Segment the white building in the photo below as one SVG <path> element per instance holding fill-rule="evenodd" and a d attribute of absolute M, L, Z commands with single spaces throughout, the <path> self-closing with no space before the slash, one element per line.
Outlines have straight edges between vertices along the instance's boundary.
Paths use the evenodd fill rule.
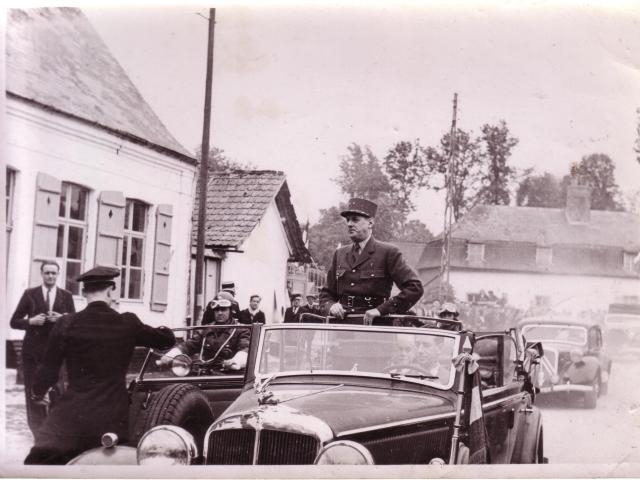
<path fill-rule="evenodd" d="M 291 200 L 285 176 L 281 171 L 234 171 L 216 173 L 208 182 L 205 241 L 206 251 L 204 292 L 205 303 L 214 298 L 221 281 L 233 281 L 236 286 L 236 297 L 242 309 L 248 307 L 249 297 L 254 294 L 262 296 L 261 308 L 265 313 L 268 323 L 281 321 L 286 307 L 290 305 L 289 292 L 287 285 L 288 262 L 310 262 L 310 256 L 304 244 L 300 227 Z M 195 246 L 197 218 L 197 202 L 194 211 L 194 230 L 193 237 Z M 192 274 L 195 270 L 195 262 L 192 261 Z"/>
<path fill-rule="evenodd" d="M 477 205 L 453 226 L 450 256 L 450 282 L 458 299 L 472 301 L 486 294 L 500 298 L 504 295 L 509 304 L 524 310 L 549 309 L 578 312 L 582 310 L 605 310 L 610 302 L 640 302 L 640 276 L 634 262 L 640 250 L 640 217 L 628 212 L 590 210 L 590 192 L 588 187 L 572 185 L 568 187 L 566 208 L 549 208 Z M 438 282 L 443 239 L 438 237 L 427 244 L 419 263 L 419 271 L 424 285 Z"/>
<path fill-rule="evenodd" d="M 182 325 L 187 314 L 191 219 L 195 181 L 195 159 L 172 136 L 147 104 L 80 10 L 72 8 L 45 8 L 28 10 L 9 10 L 7 22 L 6 92 L 7 250 L 7 313 L 11 314 L 24 290 L 40 283 L 40 261 L 47 259 L 57 260 L 61 267 L 58 285 L 73 292 L 77 310 L 83 308 L 84 302 L 74 278 L 81 272 L 98 264 L 118 266 L 122 274 L 119 280 L 120 311 L 132 311 L 152 325 Z M 23 332 L 10 330 L 8 338 L 20 338 Z"/>

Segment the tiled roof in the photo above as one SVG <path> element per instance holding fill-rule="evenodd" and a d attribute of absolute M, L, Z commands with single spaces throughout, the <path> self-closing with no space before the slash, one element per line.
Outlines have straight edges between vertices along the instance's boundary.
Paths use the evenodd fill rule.
<path fill-rule="evenodd" d="M 493 241 L 518 242 L 528 242 L 543 246 L 558 245 L 578 245 L 622 248 L 631 252 L 640 250 L 640 217 L 631 213 L 591 210 L 589 222 L 584 224 L 572 224 L 567 221 L 564 209 L 553 208 L 478 205 L 453 226 L 452 238 L 482 243 Z"/>
<path fill-rule="evenodd" d="M 285 174 L 278 171 L 234 171 L 232 172 L 217 173 L 209 180 L 207 198 L 205 242 L 206 247 L 225 247 L 238 248 L 251 233 L 265 213 L 269 204 L 273 201 L 285 182 Z M 197 216 L 199 201 L 199 192 L 197 192 L 194 213 L 194 224 L 193 236 L 194 242 L 196 237 Z"/>
<path fill-rule="evenodd" d="M 143 98 L 82 12 L 76 8 L 39 8 L 35 9 L 8 9 L 6 41 L 6 88 L 10 95 L 35 103 L 49 109 L 74 117 L 153 148 L 173 154 L 183 160 L 193 162 L 193 157 L 169 132 Z"/>
<path fill-rule="evenodd" d="M 396 241 L 391 243 L 399 248 L 405 260 L 412 268 L 417 269 L 419 261 L 424 250 L 427 242 L 408 242 Z"/>

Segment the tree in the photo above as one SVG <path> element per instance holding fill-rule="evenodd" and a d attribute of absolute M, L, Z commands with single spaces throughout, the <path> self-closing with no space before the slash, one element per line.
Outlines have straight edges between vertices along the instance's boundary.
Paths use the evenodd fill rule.
<path fill-rule="evenodd" d="M 418 139 L 413 143 L 406 141 L 399 142 L 390 149 L 384 159 L 384 166 L 385 172 L 388 176 L 391 189 L 397 202 L 397 209 L 406 215 L 416 208 L 411 200 L 411 196 L 417 188 L 424 185 L 427 169 L 427 164 L 425 155 L 419 145 Z"/>
<path fill-rule="evenodd" d="M 311 225 L 309 229 L 309 250 L 316 263 L 328 267 L 331 263 L 334 250 L 340 245 L 345 244 L 350 242 L 344 223 L 344 219 L 339 215 L 344 205 L 337 207 L 332 207 L 328 209 L 321 209 L 318 223 Z"/>
<path fill-rule="evenodd" d="M 208 172 L 210 176 L 214 172 L 238 170 L 256 170 L 255 166 L 250 163 L 242 162 L 228 158 L 225 153 L 224 150 L 214 146 L 210 149 L 208 157 Z M 199 165 L 202 158 L 202 152 L 200 146 L 196 150 L 196 157 Z"/>
<path fill-rule="evenodd" d="M 565 204 L 565 195 L 563 195 L 563 189 L 560 182 L 555 176 L 548 172 L 545 172 L 541 175 L 528 175 L 521 181 L 517 189 L 516 196 L 516 202 L 518 206 L 557 208 L 562 208 Z"/>
<path fill-rule="evenodd" d="M 350 197 L 360 197 L 369 199 L 374 201 L 384 192 L 390 192 L 391 186 L 380 165 L 378 160 L 367 146 L 364 150 L 358 145 L 354 143 L 347 147 L 348 151 L 348 155 L 343 156 L 340 165 L 341 175 L 334 181 L 340 186 L 342 191 Z"/>
<path fill-rule="evenodd" d="M 406 222 L 401 227 L 395 236 L 395 240 L 400 241 L 425 243 L 433 239 L 433 234 L 431 233 L 423 222 L 414 219 Z"/>
<path fill-rule="evenodd" d="M 619 188 L 615 180 L 615 166 L 610 157 L 602 153 L 595 153 L 583 157 L 579 163 L 571 166 L 571 178 L 577 179 L 578 183 L 583 185 L 587 185 L 591 187 L 591 208 L 595 210 L 622 210 Z M 564 184 L 568 183 L 569 178 L 565 177 Z"/>
<path fill-rule="evenodd" d="M 483 155 L 485 166 L 484 171 L 481 177 L 482 187 L 479 192 L 477 199 L 482 203 L 493 205 L 510 205 L 509 183 L 516 179 L 517 170 L 507 164 L 512 150 L 517 144 L 519 140 L 511 135 L 505 121 L 501 120 L 498 125 L 485 124 L 482 128 Z"/>
<path fill-rule="evenodd" d="M 480 186 L 481 169 L 483 165 L 479 138 L 473 138 L 471 133 L 457 128 L 455 136 L 455 161 L 452 167 L 452 206 L 454 219 L 457 220 L 475 204 Z M 431 173 L 424 182 L 428 188 L 438 191 L 446 188 L 446 174 L 451 154 L 451 148 L 450 133 L 445 133 L 441 139 L 438 147 L 428 147 L 423 150 L 426 158 L 427 168 Z"/>

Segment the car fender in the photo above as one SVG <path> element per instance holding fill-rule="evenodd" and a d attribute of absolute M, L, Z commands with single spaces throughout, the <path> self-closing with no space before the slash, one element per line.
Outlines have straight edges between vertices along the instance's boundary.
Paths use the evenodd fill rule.
<path fill-rule="evenodd" d="M 110 447 L 100 447 L 85 451 L 68 462 L 68 465 L 137 465 L 137 449 L 133 447 L 122 445 L 117 445 Z"/>
<path fill-rule="evenodd" d="M 600 364 L 597 358 L 592 356 L 586 356 L 579 362 L 573 363 L 569 368 L 566 375 L 568 376 L 571 383 L 578 384 L 591 384 L 596 378 L 600 368 Z"/>
<path fill-rule="evenodd" d="M 539 408 L 532 405 L 531 412 L 525 414 L 525 419 L 516 442 L 511 463 L 535 463 L 535 459 L 530 458 L 530 452 L 535 452 L 536 447 L 542 427 L 542 415 Z"/>

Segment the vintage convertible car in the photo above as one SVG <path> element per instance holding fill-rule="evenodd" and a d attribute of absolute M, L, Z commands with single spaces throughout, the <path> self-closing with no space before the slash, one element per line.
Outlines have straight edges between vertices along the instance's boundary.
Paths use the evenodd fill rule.
<path fill-rule="evenodd" d="M 156 353 L 151 353 L 132 389 L 137 419 L 133 438 L 140 438 L 136 447 L 115 445 L 113 437 L 105 437 L 109 446 L 86 452 L 72 462 L 78 464 L 126 463 L 145 465 L 198 464 L 223 465 L 402 464 L 541 463 L 546 460 L 543 454 L 543 430 L 540 410 L 533 406 L 534 394 L 530 374 L 540 350 L 528 348 L 517 330 L 476 335 L 461 329 L 460 322 L 409 316 L 393 316 L 376 319 L 373 325 L 364 325 L 362 316 L 345 320 L 309 316 L 301 323 L 254 325 L 247 367 L 243 375 L 190 375 L 170 378 L 161 372 L 147 373 Z M 174 374 L 192 373 L 182 357 L 171 366 Z M 157 417 L 164 410 L 181 411 L 181 415 L 165 414 L 161 421 Z"/>
<path fill-rule="evenodd" d="M 611 370 L 611 359 L 607 355 L 600 326 L 592 322 L 574 320 L 552 315 L 544 317 L 533 317 L 522 320 L 518 325 L 527 341 L 541 342 L 544 349 L 544 356 L 541 360 L 538 373 L 533 380 L 542 394 L 561 392 L 583 398 L 585 408 L 595 408 L 599 396 L 607 393 L 609 377 Z"/>

